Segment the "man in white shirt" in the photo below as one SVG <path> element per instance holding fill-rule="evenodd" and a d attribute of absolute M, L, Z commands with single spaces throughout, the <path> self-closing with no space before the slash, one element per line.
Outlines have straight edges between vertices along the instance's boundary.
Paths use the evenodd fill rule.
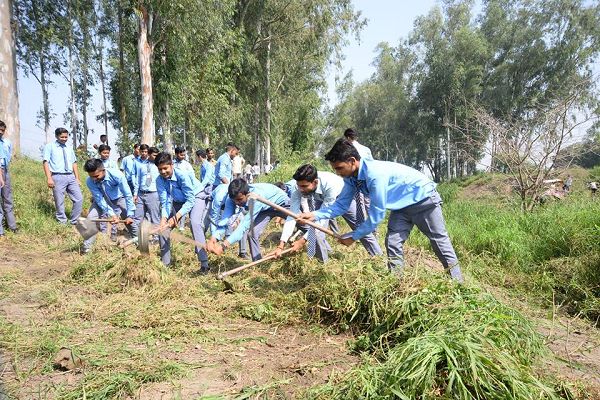
<path fill-rule="evenodd" d="M 240 178 L 242 177 L 243 167 L 245 163 L 245 160 L 241 154 L 238 154 L 233 158 L 232 163 L 232 168 L 233 178 L 235 179 Z"/>
<path fill-rule="evenodd" d="M 374 159 L 372 155 L 371 150 L 367 147 L 361 144 L 357 141 L 358 133 L 351 128 L 347 128 L 344 133 L 344 137 L 348 139 L 357 150 L 362 159 L 368 159 L 372 160 Z"/>
<path fill-rule="evenodd" d="M 299 167 L 293 177 L 296 181 L 297 186 L 292 188 L 290 211 L 296 214 L 303 212 L 311 212 L 330 205 L 334 203 L 344 187 L 344 179 L 330 172 L 317 171 L 316 167 L 306 164 Z M 309 257 L 315 257 L 324 263 L 328 258 L 328 253 L 331 248 L 327 242 L 324 233 L 306 225 L 299 228 L 306 233 L 291 246 L 298 252 L 307 243 L 307 252 Z M 282 231 L 279 245 L 274 254 L 278 257 L 285 247 L 286 243 L 292 235 L 297 222 L 293 217 L 288 217 Z M 364 221 L 357 211 L 354 199 L 348 209 L 342 216 L 353 230 Z M 370 233 L 361 239 L 362 244 L 371 256 L 383 254 L 378 242 L 374 235 Z M 327 226 L 329 220 L 322 220 L 320 225 Z"/>

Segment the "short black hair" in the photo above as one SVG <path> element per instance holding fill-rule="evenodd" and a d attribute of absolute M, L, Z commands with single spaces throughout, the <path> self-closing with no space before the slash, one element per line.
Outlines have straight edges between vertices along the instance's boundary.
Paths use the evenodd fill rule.
<path fill-rule="evenodd" d="M 344 137 L 352 140 L 356 140 L 357 136 L 358 138 L 358 134 L 354 129 L 350 128 L 347 128 L 344 132 Z"/>
<path fill-rule="evenodd" d="M 58 136 L 63 133 L 67 133 L 68 135 L 68 130 L 66 128 L 62 127 L 55 129 L 55 136 Z"/>
<path fill-rule="evenodd" d="M 146 144 L 141 144 L 140 147 L 140 151 L 148 150 L 149 152 L 150 146 Z"/>
<path fill-rule="evenodd" d="M 287 187 L 284 182 L 279 181 L 273 184 L 282 190 L 285 191 L 287 191 Z"/>
<path fill-rule="evenodd" d="M 160 152 L 156 157 L 154 161 L 155 165 L 158 167 L 161 165 L 168 164 L 172 164 L 172 159 L 171 154 L 164 152 Z"/>
<path fill-rule="evenodd" d="M 249 189 L 250 189 L 248 184 L 245 179 L 239 178 L 235 178 L 237 179 L 232 180 L 228 188 L 228 194 L 231 199 L 234 199 L 240 193 L 244 194 L 244 195 L 249 193 Z"/>
<path fill-rule="evenodd" d="M 101 134 L 100 137 L 101 141 L 103 137 L 107 138 L 107 135 L 105 134 Z"/>
<path fill-rule="evenodd" d="M 98 148 L 98 153 L 102 153 L 101 152 L 106 150 L 110 151 L 111 149 L 111 147 L 110 146 L 105 144 L 101 144 Z"/>
<path fill-rule="evenodd" d="M 208 153 L 209 152 L 214 150 L 211 148 L 206 148 L 206 152 Z"/>
<path fill-rule="evenodd" d="M 1 120 L 0 121 L 0 128 L 6 128 L 6 124 Z"/>
<path fill-rule="evenodd" d="M 98 159 L 89 159 L 85 162 L 84 166 L 84 170 L 89 173 L 94 172 L 98 170 L 103 170 L 105 169 L 102 160 Z"/>
<path fill-rule="evenodd" d="M 184 152 L 186 152 L 186 149 L 184 147 L 176 146 L 174 150 L 175 154 L 180 154 Z"/>
<path fill-rule="evenodd" d="M 139 143 L 137 143 L 133 145 L 133 148 L 134 150 L 140 148 L 141 144 Z"/>
<path fill-rule="evenodd" d="M 196 151 L 196 156 L 199 157 L 203 158 L 207 158 L 207 152 L 204 150 L 200 149 Z"/>
<path fill-rule="evenodd" d="M 160 153 L 160 150 L 156 147 L 149 147 L 148 151 L 150 155 L 151 154 L 156 154 Z"/>
<path fill-rule="evenodd" d="M 239 150 L 239 148 L 234 144 L 230 142 L 226 145 L 226 152 L 228 152 L 233 149 L 235 149 Z"/>
<path fill-rule="evenodd" d="M 303 181 L 312 182 L 316 180 L 318 176 L 317 173 L 317 169 L 313 165 L 309 164 L 304 164 L 297 169 L 293 176 L 296 181 Z"/>
<path fill-rule="evenodd" d="M 355 158 L 356 160 L 360 160 L 360 156 L 358 152 L 354 146 L 351 141 L 345 138 L 339 138 L 335 143 L 331 150 L 325 154 L 325 160 L 332 162 L 346 162 L 351 158 Z"/>

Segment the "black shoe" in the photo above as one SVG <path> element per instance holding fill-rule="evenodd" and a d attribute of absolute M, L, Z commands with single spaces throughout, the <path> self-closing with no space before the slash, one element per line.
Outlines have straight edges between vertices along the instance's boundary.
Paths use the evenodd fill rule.
<path fill-rule="evenodd" d="M 10 229 L 10 230 L 13 234 L 17 234 L 19 233 L 19 229 L 17 228 L 13 228 L 15 229 Z"/>
<path fill-rule="evenodd" d="M 250 258 L 248 254 L 244 253 L 240 253 L 239 255 L 238 253 L 238 257 L 242 259 L 249 260 Z"/>

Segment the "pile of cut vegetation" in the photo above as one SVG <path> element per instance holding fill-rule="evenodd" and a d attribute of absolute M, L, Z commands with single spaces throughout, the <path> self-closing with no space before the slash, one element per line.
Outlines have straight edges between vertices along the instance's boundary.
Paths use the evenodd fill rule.
<path fill-rule="evenodd" d="M 325 385 L 311 390 L 308 397 L 320 399 L 431 399 L 436 398 L 459 399 L 549 399 L 562 398 L 558 391 L 535 372 L 536 363 L 545 352 L 543 343 L 528 321 L 516 311 L 498 302 L 490 295 L 468 286 L 460 286 L 441 275 L 423 271 L 401 279 L 384 271 L 376 270 L 367 266 L 335 266 L 330 263 L 325 267 L 314 267 L 297 277 L 308 284 L 299 292 L 311 318 L 340 330 L 352 330 L 357 336 L 353 349 L 364 354 L 364 363 Z"/>

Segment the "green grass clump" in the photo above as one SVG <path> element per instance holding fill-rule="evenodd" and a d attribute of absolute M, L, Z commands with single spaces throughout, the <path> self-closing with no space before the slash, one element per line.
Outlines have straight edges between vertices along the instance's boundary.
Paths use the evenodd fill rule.
<path fill-rule="evenodd" d="M 452 399 L 521 399 L 558 398 L 553 389 L 538 378 L 534 372 L 534 364 L 544 352 L 542 342 L 530 324 L 517 312 L 474 288 L 458 286 L 444 277 L 436 277 L 420 274 L 401 280 L 394 276 L 366 268 L 361 269 L 349 268 L 333 271 L 329 265 L 327 269 L 312 270 L 310 284 L 303 291 L 310 315 L 319 322 L 329 324 L 340 329 L 351 329 L 359 335 L 354 345 L 355 350 L 369 352 L 365 362 L 336 381 L 311 392 L 309 397 L 324 399 L 384 399 L 388 398 L 421 399 L 445 398 Z"/>
<path fill-rule="evenodd" d="M 477 201 L 469 199 L 458 200 L 448 196 L 449 201 L 444 204 L 444 215 L 453 244 L 463 265 L 478 279 L 494 285 L 503 285 L 512 289 L 520 290 L 529 297 L 549 306 L 555 301 L 574 314 L 579 313 L 595 321 L 600 315 L 600 292 L 597 284 L 600 267 L 598 240 L 600 236 L 600 202 L 590 200 L 588 193 L 576 192 L 561 201 L 551 202 L 528 213 L 519 212 L 518 207 L 499 201 Z M 428 240 L 420 233 L 414 232 L 408 244 L 429 248 Z M 454 191 L 458 185 L 441 185 L 440 192 Z"/>

